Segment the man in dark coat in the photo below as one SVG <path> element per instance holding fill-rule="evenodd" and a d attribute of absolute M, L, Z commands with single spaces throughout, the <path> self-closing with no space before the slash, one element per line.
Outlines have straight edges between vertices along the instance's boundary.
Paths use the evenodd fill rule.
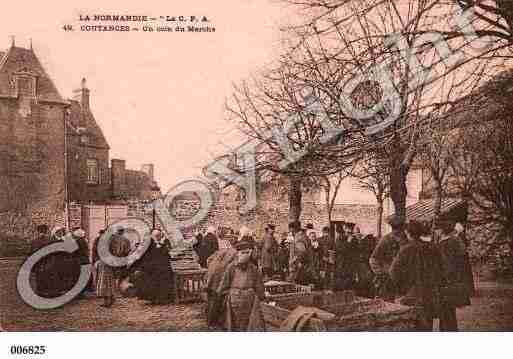
<path fill-rule="evenodd" d="M 335 244 L 334 239 L 332 235 L 330 235 L 330 227 L 326 226 L 322 230 L 322 235 L 319 239 L 320 244 L 321 242 L 322 254 L 321 271 L 324 272 L 322 284 L 322 289 L 327 289 L 332 287 L 333 275 L 335 268 Z"/>
<path fill-rule="evenodd" d="M 206 267 L 206 258 L 204 258 L 203 251 L 203 241 L 204 237 L 200 230 L 195 235 L 195 243 L 193 244 L 193 248 L 196 253 L 198 257 L 199 262 L 202 267 Z"/>
<path fill-rule="evenodd" d="M 392 228 L 392 232 L 384 236 L 377 244 L 369 260 L 370 266 L 375 276 L 376 293 L 385 300 L 393 300 L 394 294 L 393 283 L 390 282 L 389 273 L 390 266 L 399 251 L 401 244 L 407 243 L 407 239 L 404 233 L 404 219 L 394 215 L 388 222 Z"/>
<path fill-rule="evenodd" d="M 261 257 L 261 261 L 262 273 L 264 275 L 264 279 L 270 279 L 274 275 L 276 266 L 277 259 L 278 247 L 274 234 L 275 226 L 269 223 L 265 229 L 265 233 L 262 245 Z"/>
<path fill-rule="evenodd" d="M 457 331 L 458 329 L 456 312 L 456 308 L 470 305 L 470 297 L 472 289 L 469 284 L 468 278 L 472 273 L 467 273 L 469 268 L 466 264 L 466 251 L 464 245 L 453 231 L 455 223 L 450 220 L 439 220 L 435 225 L 435 234 L 439 241 L 438 245 L 441 252 L 445 267 L 446 275 L 446 283 L 442 289 L 442 293 L 440 319 L 440 331 Z"/>
<path fill-rule="evenodd" d="M 409 241 L 402 245 L 390 268 L 390 276 L 394 283 L 396 288 L 397 294 L 401 295 L 399 302 L 404 305 L 417 307 L 417 322 L 416 329 L 420 331 L 433 331 L 433 319 L 439 317 L 440 307 L 440 291 L 444 278 L 444 267 L 442 257 L 440 252 L 436 245 L 431 241 L 425 241 L 420 237 L 427 234 L 427 229 L 421 223 L 414 221 L 410 221 L 407 225 L 405 232 Z"/>
<path fill-rule="evenodd" d="M 311 280 L 310 274 L 311 256 L 311 249 L 307 238 L 304 229 L 301 228 L 301 223 L 299 222 L 289 224 L 289 228 L 292 230 L 293 236 L 293 241 L 290 245 L 289 266 L 290 270 L 289 277 L 289 281 L 299 284 L 304 285 L 310 284 Z"/>
<path fill-rule="evenodd" d="M 70 264 L 70 273 L 71 281 L 73 285 L 77 283 L 80 276 L 81 268 L 82 265 L 86 265 L 90 263 L 89 247 L 86 238 L 86 233 L 82 228 L 77 227 L 72 232 L 71 236 L 78 246 L 78 249 L 73 252 L 71 257 Z M 88 284 L 80 294 L 79 297 L 82 297 L 84 293 L 88 290 L 92 289 L 92 277 Z"/>
<path fill-rule="evenodd" d="M 215 227 L 211 226 L 207 228 L 207 232 L 202 241 L 203 244 L 200 251 L 202 254 L 202 258 L 199 259 L 205 263 L 204 269 L 207 267 L 207 261 L 209 257 L 219 249 L 219 244 L 218 239 L 215 233 Z"/>
<path fill-rule="evenodd" d="M 353 236 L 350 234 L 348 235 L 341 235 L 337 241 L 335 247 L 335 283 L 334 288 L 339 291 L 354 289 L 356 277 L 356 273 L 358 266 L 358 245 Z"/>

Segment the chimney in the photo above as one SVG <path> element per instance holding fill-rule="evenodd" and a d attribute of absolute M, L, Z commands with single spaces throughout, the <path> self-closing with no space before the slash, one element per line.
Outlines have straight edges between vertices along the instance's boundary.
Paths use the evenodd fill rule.
<path fill-rule="evenodd" d="M 90 92 L 88 88 L 87 87 L 86 80 L 84 77 L 81 82 L 81 88 L 73 91 L 73 99 L 79 102 L 84 110 L 89 110 Z"/>
<path fill-rule="evenodd" d="M 154 179 L 154 165 L 152 164 L 143 164 L 141 167 L 141 171 L 147 174 L 151 181 L 155 180 Z"/>

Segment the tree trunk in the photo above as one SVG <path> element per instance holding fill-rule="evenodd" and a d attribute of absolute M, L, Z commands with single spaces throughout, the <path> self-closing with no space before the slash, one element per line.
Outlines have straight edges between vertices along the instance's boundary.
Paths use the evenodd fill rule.
<path fill-rule="evenodd" d="M 432 230 L 434 234 L 434 231 L 435 225 L 441 215 L 442 199 L 443 196 L 441 183 L 436 178 L 436 176 L 432 176 L 433 178 L 434 188 L 433 209 L 433 217 Z"/>
<path fill-rule="evenodd" d="M 401 166 L 391 169 L 390 178 L 390 197 L 394 205 L 395 215 L 401 218 L 405 221 L 406 219 L 406 206 L 407 190 L 406 183 L 407 171 Z"/>
<path fill-rule="evenodd" d="M 382 234 L 382 230 L 383 214 L 384 209 L 383 206 L 383 200 L 381 199 L 382 200 L 378 200 L 377 211 L 377 237 L 380 238 L 381 238 Z"/>
<path fill-rule="evenodd" d="M 300 221 L 301 212 L 302 208 L 302 187 L 301 178 L 297 177 L 290 177 L 289 201 L 289 223 L 298 222 Z"/>
<path fill-rule="evenodd" d="M 326 198 L 325 201 L 325 205 L 327 213 L 328 225 L 331 225 L 331 219 L 332 211 L 333 207 L 329 204 L 331 204 L 330 197 L 331 192 L 328 184 L 325 188 L 325 194 Z"/>

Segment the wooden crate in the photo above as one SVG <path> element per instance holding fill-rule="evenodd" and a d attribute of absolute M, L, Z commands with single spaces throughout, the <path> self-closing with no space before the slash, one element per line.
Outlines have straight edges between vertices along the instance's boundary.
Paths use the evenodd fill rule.
<path fill-rule="evenodd" d="M 201 296 L 206 284 L 206 277 L 207 269 L 201 269 L 197 270 L 193 270 L 175 271 L 175 304 L 198 301 L 202 300 Z"/>
<path fill-rule="evenodd" d="M 379 299 L 368 299 L 355 297 L 348 293 L 329 295 L 329 298 L 325 300 L 320 299 L 321 293 L 314 293 L 315 303 L 323 303 L 318 308 L 331 315 L 326 315 L 322 318 L 311 318 L 311 328 L 318 328 L 321 320 L 328 331 L 411 331 L 415 329 L 415 321 L 417 314 L 415 308 L 403 306 L 398 304 L 385 302 Z M 265 321 L 270 330 L 279 330 L 281 324 L 291 313 L 296 306 L 287 301 L 282 302 L 277 301 L 275 305 L 271 305 L 267 303 L 262 304 L 262 310 Z M 310 331 L 310 326 L 304 329 Z M 334 302 L 337 297 L 339 301 Z"/>

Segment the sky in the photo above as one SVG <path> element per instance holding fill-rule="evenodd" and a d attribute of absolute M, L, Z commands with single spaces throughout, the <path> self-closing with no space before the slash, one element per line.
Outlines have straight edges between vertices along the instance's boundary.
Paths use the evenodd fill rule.
<path fill-rule="evenodd" d="M 10 47 L 10 35 L 15 36 L 16 46 L 28 48 L 31 38 L 34 50 L 63 97 L 70 98 L 74 89 L 79 88 L 82 77 L 86 78 L 91 94 L 91 108 L 111 147 L 110 157 L 126 159 L 128 168 L 137 169 L 144 163 L 154 163 L 156 178 L 164 191 L 181 181 L 201 174 L 201 169 L 214 155 L 223 152 L 221 142 L 233 142 L 234 132 L 224 119 L 223 107 L 226 97 L 230 95 L 232 84 L 249 77 L 279 55 L 280 27 L 292 13 L 275 0 L 234 0 L 140 1 L 134 4 L 118 0 L 95 0 L 68 2 L 52 0 L 41 2 L 9 2 L 4 4 L 0 17 L 0 51 Z M 161 16 L 206 16 L 210 21 L 209 26 L 217 28 L 215 33 L 79 32 L 78 27 L 85 24 L 77 20 L 80 15 L 106 14 Z M 72 25 L 76 31 L 68 32 L 63 30 L 63 25 Z"/>

